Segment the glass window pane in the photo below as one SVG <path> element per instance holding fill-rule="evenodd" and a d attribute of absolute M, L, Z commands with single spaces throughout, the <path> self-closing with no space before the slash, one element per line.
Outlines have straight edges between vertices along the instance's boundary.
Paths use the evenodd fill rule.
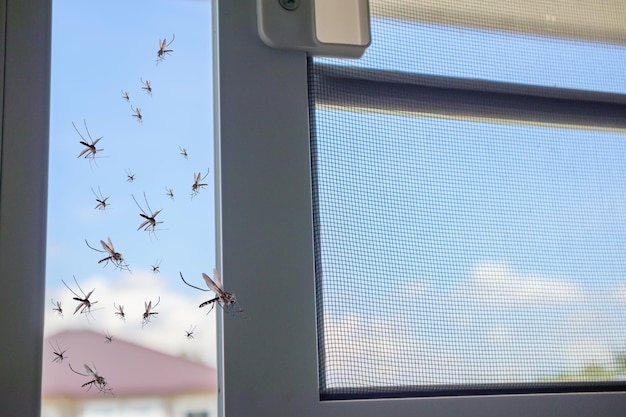
<path fill-rule="evenodd" d="M 195 410 L 214 413 L 217 407 L 215 317 L 197 307 L 211 295 L 187 287 L 180 279 L 181 272 L 189 282 L 204 286 L 200 272 L 210 273 L 215 263 L 212 113 L 211 3 L 207 1 L 108 2 L 54 1 L 53 24 L 46 312 L 43 368 L 43 415 L 61 415 L 73 409 L 80 415 L 135 416 L 158 416 Z M 84 365 L 106 379 L 106 387 L 99 383 Z M 192 185 L 199 172 L 201 185 L 194 194 Z M 89 297 L 91 308 L 76 300 Z M 145 316 L 147 303 L 154 314 Z"/>

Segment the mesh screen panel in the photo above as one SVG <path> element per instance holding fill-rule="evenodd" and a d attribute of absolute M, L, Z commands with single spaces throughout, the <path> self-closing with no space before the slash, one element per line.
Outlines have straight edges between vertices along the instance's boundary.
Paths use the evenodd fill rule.
<path fill-rule="evenodd" d="M 626 50 L 623 45 L 463 27 L 374 17 L 372 24 L 373 46 L 360 61 L 317 58 L 310 62 L 312 153 L 321 397 L 325 399 L 390 396 L 569 391 L 622 389 L 626 374 L 626 179 L 626 123 L 609 126 L 596 117 L 584 117 L 587 101 L 572 99 L 563 102 L 540 97 L 527 103 L 518 94 L 503 101 L 515 108 L 504 117 L 481 91 L 490 82 L 611 93 L 616 114 L 626 115 L 624 103 Z M 575 123 L 566 123 L 558 111 L 540 120 L 514 115 L 536 109 L 534 102 L 549 109 L 561 106 L 584 115 Z M 458 80 L 471 80 L 461 94 L 476 96 L 467 105 L 437 98 L 448 93 L 446 83 L 457 86 Z M 438 76 L 437 89 L 424 92 L 414 86 Z M 371 3 L 375 15 L 390 15 L 375 8 L 384 8 L 389 2 Z"/>

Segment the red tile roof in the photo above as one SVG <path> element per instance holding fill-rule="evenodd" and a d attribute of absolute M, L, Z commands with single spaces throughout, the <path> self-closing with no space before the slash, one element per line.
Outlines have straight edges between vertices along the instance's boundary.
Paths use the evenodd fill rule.
<path fill-rule="evenodd" d="M 151 396 L 167 396 L 185 393 L 209 393 L 217 391 L 217 374 L 215 369 L 206 365 L 183 358 L 176 357 L 137 345 L 114 337 L 112 343 L 106 343 L 105 335 L 88 330 L 68 330 L 49 337 L 44 341 L 42 391 L 44 398 L 64 398 L 79 399 L 99 397 L 103 395 L 94 386 L 89 390 L 81 387 L 88 379 L 72 372 L 67 364 L 71 363 L 74 370 L 85 374 L 84 364 L 96 369 L 98 374 L 103 376 L 116 397 Z M 66 359 L 61 363 L 52 363 L 55 357 L 50 342 L 56 349 L 57 341 L 61 349 L 66 351 L 64 355 Z"/>

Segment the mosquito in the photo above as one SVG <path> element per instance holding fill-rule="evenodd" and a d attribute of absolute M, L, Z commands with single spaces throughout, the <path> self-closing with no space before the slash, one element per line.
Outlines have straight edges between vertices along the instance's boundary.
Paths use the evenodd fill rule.
<path fill-rule="evenodd" d="M 134 113 L 131 115 L 136 118 L 138 122 L 143 123 L 143 117 L 141 111 L 141 110 L 139 107 L 135 108 L 131 105 L 131 109 Z"/>
<path fill-rule="evenodd" d="M 53 305 L 54 306 L 52 310 L 56 312 L 62 319 L 63 317 L 63 310 L 61 306 L 61 302 L 60 301 L 56 301 L 56 303 L 52 298 L 51 301 Z"/>
<path fill-rule="evenodd" d="M 211 291 L 215 293 L 216 297 L 200 304 L 199 308 L 211 305 L 210 313 L 217 303 L 224 311 L 229 312 L 237 303 L 235 294 L 225 291 L 222 284 L 219 274 L 214 267 L 213 272 L 214 279 L 212 279 L 206 274 L 202 272 L 202 276 L 209 290 L 197 287 L 188 283 L 180 272 L 180 276 L 184 283 L 193 288 L 203 291 Z M 238 312 L 243 312 L 243 310 L 239 308 Z"/>
<path fill-rule="evenodd" d="M 106 244 L 103 240 L 99 240 L 104 250 L 100 250 L 93 247 L 85 240 L 86 245 L 91 249 L 98 252 L 108 254 L 108 256 L 99 260 L 98 263 L 102 263 L 105 262 L 105 268 L 110 261 L 115 265 L 115 269 L 124 269 L 130 272 L 129 265 L 125 263 L 122 254 L 116 251 L 109 236 Z"/>
<path fill-rule="evenodd" d="M 188 339 L 192 339 L 194 338 L 193 334 L 195 330 L 196 326 L 194 326 L 190 325 L 189 330 L 187 330 L 185 331 L 187 340 Z"/>
<path fill-rule="evenodd" d="M 94 209 L 105 210 L 108 205 L 111 203 L 107 203 L 107 201 L 109 197 L 103 197 L 103 196 L 99 187 L 98 188 L 99 192 L 97 193 L 95 192 L 93 188 L 91 188 L 92 193 L 93 193 L 98 204 L 96 205 Z"/>
<path fill-rule="evenodd" d="M 209 184 L 204 183 L 200 183 L 208 176 L 209 172 L 207 169 L 207 174 L 203 177 L 201 177 L 201 173 L 200 172 L 196 173 L 194 173 L 194 182 L 192 186 L 192 195 L 191 193 L 192 198 L 199 193 L 200 189 L 207 186 Z"/>
<path fill-rule="evenodd" d="M 84 125 L 88 136 L 90 140 L 89 142 L 84 138 L 75 125 L 73 121 L 72 123 L 73 127 L 81 138 L 82 139 L 79 143 L 86 147 L 81 151 L 77 157 L 78 158 L 82 157 L 86 158 L 94 159 L 97 152 L 104 150 L 102 149 L 97 149 L 96 144 L 103 138 L 101 137 L 93 140 L 87 127 L 86 121 L 84 119 Z"/>
<path fill-rule="evenodd" d="M 99 375 L 95 369 L 91 369 L 88 365 L 84 364 L 84 367 L 88 374 L 85 374 L 78 372 L 71 367 L 71 364 L 69 364 L 70 369 L 75 373 L 82 376 L 90 378 L 91 380 L 81 385 L 81 387 L 88 387 L 88 392 L 92 386 L 96 386 L 99 392 L 104 393 L 108 393 L 112 394 L 112 390 L 107 385 L 105 378 Z"/>
<path fill-rule="evenodd" d="M 131 102 L 130 101 L 129 93 L 126 91 L 122 90 L 122 98 L 126 100 L 127 102 Z"/>
<path fill-rule="evenodd" d="M 109 332 L 107 329 L 104 333 L 105 337 L 105 343 L 109 343 L 109 344 L 113 341 L 113 337 Z"/>
<path fill-rule="evenodd" d="M 152 305 L 152 301 L 146 302 L 144 302 L 145 310 L 143 314 L 143 320 L 142 327 L 149 323 L 152 316 L 158 314 L 158 312 L 152 311 L 154 309 L 159 305 L 160 301 L 160 295 L 159 298 L 157 302 L 153 307 Z"/>
<path fill-rule="evenodd" d="M 157 52 L 157 65 L 165 59 L 165 54 L 169 55 L 174 51 L 171 49 L 165 49 L 168 47 L 172 44 L 175 38 L 175 36 L 173 33 L 172 39 L 168 44 L 165 37 L 163 40 L 159 40 L 159 49 Z"/>
<path fill-rule="evenodd" d="M 115 315 L 117 315 L 119 316 L 121 320 L 125 322 L 126 319 L 125 318 L 124 305 L 116 306 L 115 301 L 113 304 L 115 309 L 116 309 Z"/>
<path fill-rule="evenodd" d="M 153 212 L 148 203 L 144 192 L 144 198 L 147 207 L 150 214 L 148 215 L 146 211 L 141 207 L 132 194 L 131 195 L 136 204 L 142 212 L 138 214 L 145 220 L 144 220 L 137 229 L 137 231 L 142 229 L 145 231 L 152 232 L 152 233 L 156 230 L 156 226 L 164 222 L 156 222 L 156 216 L 163 210 L 161 209 Z"/>
<path fill-rule="evenodd" d="M 143 81 L 143 79 L 141 77 L 140 80 L 143 86 L 141 89 L 145 91 L 148 95 L 152 96 L 152 90 L 151 83 L 149 80 Z"/>
<path fill-rule="evenodd" d="M 161 262 L 161 260 L 157 260 L 157 262 L 153 265 L 151 265 L 152 271 L 152 272 L 156 274 L 161 272 L 160 271 L 159 269 Z"/>
<path fill-rule="evenodd" d="M 181 150 L 180 155 L 181 155 L 186 159 L 188 159 L 188 154 L 186 148 L 179 147 L 180 152 Z"/>
<path fill-rule="evenodd" d="M 82 298 L 75 292 L 62 280 L 63 284 L 74 294 L 73 300 L 79 301 L 79 305 L 76 308 L 73 314 L 75 315 L 78 312 L 87 314 L 91 313 L 91 307 L 99 301 L 90 301 L 89 298 L 95 290 L 94 288 L 86 295 L 78 283 L 74 276 L 74 280 L 78 288 L 82 295 Z"/>
<path fill-rule="evenodd" d="M 58 363 L 60 364 L 68 357 L 64 356 L 66 350 L 61 350 L 60 345 L 59 347 L 58 341 L 56 341 L 57 347 L 56 345 L 56 349 L 53 344 L 49 341 L 48 342 L 53 349 L 53 353 L 55 356 L 52 361 L 54 363 Z"/>
<path fill-rule="evenodd" d="M 172 199 L 173 201 L 174 197 L 174 193 L 172 188 L 170 188 L 166 187 L 166 195 Z"/>
<path fill-rule="evenodd" d="M 124 169 L 127 175 L 127 182 L 133 182 L 135 179 L 135 174 L 134 174 L 129 170 Z"/>

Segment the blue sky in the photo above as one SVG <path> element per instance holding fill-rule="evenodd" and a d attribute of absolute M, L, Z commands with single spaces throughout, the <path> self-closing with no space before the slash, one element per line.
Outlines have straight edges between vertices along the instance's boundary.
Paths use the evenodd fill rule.
<path fill-rule="evenodd" d="M 109 235 L 122 251 L 142 248 L 136 255 L 129 251 L 128 262 L 136 268 L 153 263 L 157 257 L 164 258 L 161 271 L 178 271 L 183 264 L 214 266 L 213 154 L 212 140 L 213 134 L 210 2 L 181 1 L 98 3 L 55 2 L 53 28 L 49 223 L 49 238 L 52 245 L 60 238 L 73 243 L 77 240 L 84 257 L 72 252 L 72 268 L 89 271 L 89 259 L 97 254 L 83 251 L 85 238 L 94 243 Z M 144 191 L 153 210 L 162 209 L 163 230 L 151 242 L 146 233 L 133 233 L 141 221 L 131 193 L 142 203 Z M 87 121 L 92 137 L 103 137 L 97 146 L 104 149 L 94 162 L 76 157 L 82 148 L 72 122 L 84 133 L 83 120 Z M 175 52 L 157 67 L 155 61 L 159 38 L 171 39 L 173 32 L 177 37 L 171 47 Z M 206 189 L 192 201 L 190 195 L 194 172 L 206 173 L 210 168 Z M 104 213 L 94 210 L 95 202 L 91 187 L 110 197 L 111 207 Z M 48 274 L 62 274 L 67 264 L 53 253 L 48 258 Z M 122 99 L 122 90 L 128 91 L 133 105 L 142 109 L 143 124 L 137 122 L 128 103 Z M 141 90 L 141 80 L 151 80 L 153 90 L 152 98 Z M 178 250 L 182 236 L 194 240 L 183 252 Z M 126 169 L 137 176 L 134 183 L 126 182 Z M 174 188 L 175 200 L 167 198 L 165 187 Z M 180 156 L 180 146 L 188 150 L 188 160 Z M 176 262 L 167 262 L 167 253 L 175 254 Z M 155 255 L 143 256 L 151 250 Z M 126 244 L 123 239 L 135 239 Z"/>
<path fill-rule="evenodd" d="M 46 334 L 52 334 L 64 328 L 84 327 L 126 338 L 174 354 L 186 354 L 211 364 L 215 363 L 215 312 L 208 316 L 196 306 L 213 295 L 188 288 L 179 280 L 179 271 L 197 286 L 204 287 L 200 272 L 210 273 L 215 265 L 215 251 L 211 2 L 190 0 L 125 1 L 117 0 L 103 2 L 64 0 L 53 3 L 53 18 L 48 226 Z M 111 237 L 116 250 L 122 253 L 132 272 L 116 271 L 111 264 L 104 268 L 96 262 L 106 256 L 86 248 L 85 239 L 94 247 L 101 249 L 99 241 Z M 62 286 L 62 279 L 74 289 L 73 275 L 86 293 L 95 288 L 91 299 L 98 301 L 90 321 L 83 315 L 72 316 L 75 305 L 70 292 Z M 131 196 L 144 206 L 144 192 L 153 211 L 162 210 L 156 219 L 163 221 L 155 235 L 135 230 L 143 220 Z M 103 150 L 92 160 L 77 157 L 83 147 L 72 121 L 86 138 L 83 121 L 87 123 L 92 138 L 102 138 L 97 145 Z M 161 299 L 158 317 L 142 330 L 141 323 L 144 301 L 155 301 Z M 157 66 L 156 55 L 160 39 L 172 40 L 172 54 Z M 206 186 L 193 200 L 190 194 L 195 172 L 207 173 Z M 122 97 L 122 90 L 128 91 L 132 105 L 142 109 L 143 124 L 133 118 L 130 106 Z M 104 211 L 93 209 L 97 204 L 91 188 L 108 198 L 109 207 Z M 124 324 L 114 314 L 113 302 L 124 305 L 128 320 Z M 49 299 L 60 300 L 65 311 L 64 318 L 56 317 Z M 153 92 L 151 97 L 142 90 L 141 79 L 151 81 Z M 194 341 L 184 337 L 189 325 L 197 325 Z M 159 261 L 160 274 L 153 274 L 151 266 Z M 127 182 L 127 169 L 135 176 L 135 182 Z M 166 187 L 174 190 L 174 200 L 166 196 Z M 188 158 L 183 157 L 179 148 L 187 148 Z"/>

